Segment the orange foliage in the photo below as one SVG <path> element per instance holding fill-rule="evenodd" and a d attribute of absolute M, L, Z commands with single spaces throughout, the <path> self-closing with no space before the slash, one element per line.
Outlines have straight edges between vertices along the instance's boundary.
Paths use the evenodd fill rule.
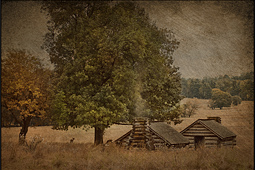
<path fill-rule="evenodd" d="M 24 51 L 9 51 L 6 58 L 2 60 L 2 90 L 1 88 L 2 96 L 1 100 L 2 106 L 6 108 L 6 113 L 2 114 L 7 114 L 15 119 L 15 121 L 22 126 L 29 126 L 30 120 L 34 117 L 41 118 L 45 118 L 46 113 L 46 109 L 48 109 L 47 96 L 48 93 L 47 88 L 49 84 L 48 80 L 50 75 L 50 71 L 44 68 L 38 59 L 28 54 Z"/>

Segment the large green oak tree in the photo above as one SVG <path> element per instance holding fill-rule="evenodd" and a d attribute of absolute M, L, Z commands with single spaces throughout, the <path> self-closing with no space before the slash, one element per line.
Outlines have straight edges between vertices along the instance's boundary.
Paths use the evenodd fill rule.
<path fill-rule="evenodd" d="M 174 37 L 173 33 L 166 29 L 160 29 L 149 19 L 144 10 L 132 2 L 53 2 L 46 1 L 42 7 L 48 12 L 49 19 L 48 26 L 49 31 L 45 36 L 45 42 L 43 46 L 49 53 L 51 61 L 55 66 L 55 80 L 54 97 L 51 109 L 52 120 L 55 122 L 54 127 L 57 129 L 62 129 L 66 130 L 70 127 L 91 127 L 95 128 L 95 136 L 94 143 L 99 144 L 103 143 L 103 138 L 104 130 L 113 124 L 122 120 L 128 120 L 139 114 L 135 112 L 136 103 L 138 98 L 143 100 L 146 108 L 150 110 L 154 117 L 160 119 L 172 107 L 181 100 L 181 96 L 180 75 L 177 68 L 173 66 L 173 53 L 177 48 L 179 44 Z"/>

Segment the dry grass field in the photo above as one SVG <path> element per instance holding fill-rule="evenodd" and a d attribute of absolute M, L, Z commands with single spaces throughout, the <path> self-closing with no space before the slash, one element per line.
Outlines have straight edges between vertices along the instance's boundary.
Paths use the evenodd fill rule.
<path fill-rule="evenodd" d="M 51 127 L 30 127 L 27 136 L 28 144 L 32 146 L 31 141 L 37 137 L 42 140 L 34 150 L 27 147 L 22 147 L 18 146 L 18 136 L 20 128 L 1 128 L 1 168 L 4 170 L 25 170 L 43 170 L 47 169 L 76 170 L 96 170 L 100 169 L 115 170 L 123 169 L 132 170 L 152 170 L 157 169 L 190 170 L 194 169 L 239 170 L 254 169 L 254 102 L 247 101 L 243 101 L 241 105 L 224 108 L 221 110 L 217 109 L 213 110 L 207 107 L 207 100 L 188 99 L 184 99 L 182 103 L 192 100 L 198 102 L 199 108 L 196 113 L 189 118 L 183 118 L 183 123 L 176 125 L 171 125 L 179 132 L 199 118 L 205 118 L 208 116 L 220 116 L 223 124 L 237 135 L 237 145 L 233 149 L 229 148 L 225 148 L 213 149 L 205 148 L 196 151 L 191 149 L 186 148 L 173 150 L 148 151 L 143 149 L 137 150 L 136 149 L 128 150 L 114 146 L 105 147 L 99 146 L 93 146 L 94 131 L 90 128 L 87 132 L 81 129 L 71 129 L 67 131 L 60 131 L 52 130 Z M 104 141 L 116 139 L 131 129 L 131 125 L 114 125 L 105 131 Z M 71 138 L 75 138 L 74 143 L 69 142 Z"/>

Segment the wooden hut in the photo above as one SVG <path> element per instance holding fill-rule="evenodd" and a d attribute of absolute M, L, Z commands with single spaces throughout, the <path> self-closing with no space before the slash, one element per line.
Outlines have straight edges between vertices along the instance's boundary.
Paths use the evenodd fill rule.
<path fill-rule="evenodd" d="M 190 141 L 190 147 L 194 147 L 197 148 L 201 146 L 209 147 L 213 147 L 230 146 L 232 147 L 236 145 L 236 135 L 221 124 L 221 119 L 218 117 L 208 117 L 208 119 L 199 119 L 180 132 L 180 133 Z"/>
<path fill-rule="evenodd" d="M 145 147 L 150 150 L 152 150 L 162 148 L 177 148 L 184 147 L 189 144 L 189 140 L 185 138 L 178 132 L 170 126 L 167 124 L 163 122 L 149 122 L 148 119 L 140 118 L 136 118 L 133 124 L 133 128 L 128 132 L 116 140 L 115 139 L 115 143 L 121 146 L 132 147 Z"/>

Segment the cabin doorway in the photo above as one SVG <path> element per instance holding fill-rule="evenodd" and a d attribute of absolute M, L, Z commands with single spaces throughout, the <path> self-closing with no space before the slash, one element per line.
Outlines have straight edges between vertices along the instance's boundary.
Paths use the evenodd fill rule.
<path fill-rule="evenodd" d="M 205 137 L 203 136 L 195 136 L 194 139 L 195 149 L 200 148 L 202 147 L 200 146 L 203 146 L 205 142 Z"/>

